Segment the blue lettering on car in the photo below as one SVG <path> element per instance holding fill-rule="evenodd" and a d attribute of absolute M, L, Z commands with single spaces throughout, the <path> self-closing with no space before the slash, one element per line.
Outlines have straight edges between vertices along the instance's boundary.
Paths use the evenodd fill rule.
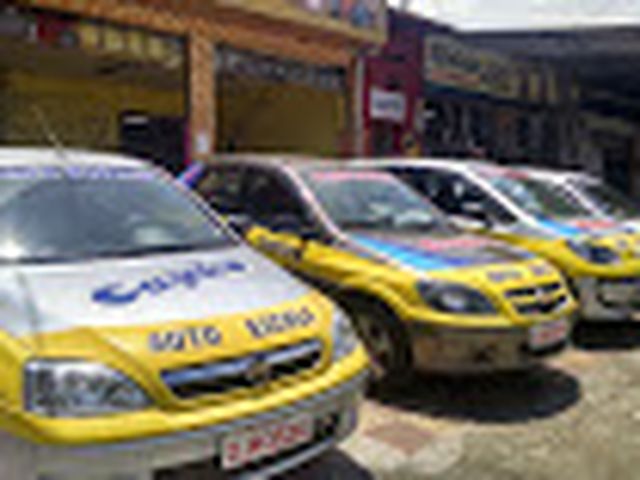
<path fill-rule="evenodd" d="M 179 270 L 169 270 L 133 284 L 129 284 L 125 282 L 115 282 L 99 288 L 92 293 L 92 298 L 94 302 L 112 306 L 125 306 L 137 302 L 142 295 L 157 296 L 179 287 L 190 289 L 195 289 L 204 281 L 222 277 L 229 274 L 245 272 L 247 268 L 245 264 L 235 261 L 213 263 L 198 262 L 187 268 Z"/>
<path fill-rule="evenodd" d="M 196 327 L 158 332 L 152 333 L 149 337 L 149 349 L 154 352 L 158 353 L 169 352 L 184 352 L 182 351 L 218 346 L 222 340 L 222 335 L 216 327 L 209 326 L 203 327 Z"/>
<path fill-rule="evenodd" d="M 276 313 L 268 314 L 255 318 L 246 320 L 245 324 L 250 333 L 254 338 L 261 339 L 273 335 L 285 332 L 292 329 L 306 327 L 313 323 L 316 318 L 313 312 L 304 307 L 299 310 L 289 310 L 282 313 Z"/>

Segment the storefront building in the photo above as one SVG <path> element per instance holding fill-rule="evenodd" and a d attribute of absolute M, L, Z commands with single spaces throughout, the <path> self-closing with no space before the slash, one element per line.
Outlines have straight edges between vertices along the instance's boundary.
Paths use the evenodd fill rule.
<path fill-rule="evenodd" d="M 539 164 L 547 164 L 558 160 L 569 137 L 563 133 L 571 128 L 564 123 L 573 117 L 567 114 L 574 102 L 569 83 L 560 78 L 555 71 L 543 66 L 517 62 L 506 56 L 473 47 L 452 33 L 427 34 L 425 38 L 424 72 L 426 104 L 428 123 L 425 128 L 425 148 L 431 154 L 445 156 L 489 157 L 500 161 Z"/>
<path fill-rule="evenodd" d="M 389 11 L 389 38 L 385 46 L 373 55 L 368 56 L 366 61 L 364 99 L 362 105 L 365 130 L 365 152 L 372 156 L 395 156 L 419 154 L 422 134 L 423 92 L 422 62 L 423 54 L 423 45 L 422 40 L 425 30 L 425 24 L 399 12 Z"/>
<path fill-rule="evenodd" d="M 368 57 L 368 99 L 363 110 L 368 136 L 368 153 L 375 155 L 414 155 L 419 153 L 443 157 L 481 157 L 514 163 L 551 164 L 574 157 L 573 153 L 578 147 L 579 91 L 569 79 L 545 65 L 517 61 L 506 55 L 476 47 L 461 34 L 448 26 L 404 13 L 392 12 L 389 16 L 389 42 L 377 55 Z"/>
<path fill-rule="evenodd" d="M 386 33 L 386 6 L 384 0 L 221 0 L 197 1 L 146 0 L 26 0 L 5 5 L 0 14 L 0 95 L 2 108 L 0 140 L 3 144 L 48 144 L 54 139 L 68 146 L 122 151 L 145 156 L 179 172 L 186 161 L 217 151 L 278 151 L 330 155 L 352 148 L 353 138 L 354 67 L 358 54 L 383 43 Z"/>

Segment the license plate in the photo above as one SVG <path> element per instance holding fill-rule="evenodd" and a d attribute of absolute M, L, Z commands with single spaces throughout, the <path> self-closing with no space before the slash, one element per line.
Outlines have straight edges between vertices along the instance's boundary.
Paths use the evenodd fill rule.
<path fill-rule="evenodd" d="M 292 419 L 268 425 L 258 428 L 242 431 L 230 435 L 223 441 L 222 450 L 222 469 L 227 470 L 234 470 L 252 463 L 269 458 L 275 457 L 284 452 L 289 451 L 312 440 L 314 435 L 313 420 L 311 416 L 303 415 Z"/>
<path fill-rule="evenodd" d="M 530 330 L 529 339 L 529 344 L 532 349 L 540 349 L 554 345 L 566 340 L 569 332 L 569 323 L 565 320 L 561 320 L 559 321 L 545 323 L 535 326 Z"/>

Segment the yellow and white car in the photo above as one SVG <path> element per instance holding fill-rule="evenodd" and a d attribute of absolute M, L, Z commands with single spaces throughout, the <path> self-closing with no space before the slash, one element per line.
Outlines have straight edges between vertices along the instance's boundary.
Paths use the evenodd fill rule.
<path fill-rule="evenodd" d="M 324 289 L 348 310 L 369 351 L 378 377 L 396 379 L 412 367 L 430 371 L 454 373 L 472 373 L 519 369 L 537 364 L 539 360 L 562 350 L 567 340 L 575 303 L 560 273 L 546 261 L 497 241 L 462 233 L 451 225 L 425 200 L 391 174 L 345 167 L 337 163 L 312 162 L 307 159 L 273 159 L 258 157 L 217 158 L 209 166 L 196 165 L 182 177 L 244 233 L 253 245 L 302 277 Z"/>
<path fill-rule="evenodd" d="M 550 182 L 538 179 L 525 170 L 505 167 L 483 162 L 418 159 L 403 161 L 382 161 L 379 167 L 396 174 L 430 199 L 452 218 L 457 219 L 473 230 L 512 243 L 548 260 L 565 273 L 580 302 L 582 319 L 592 321 L 618 321 L 631 319 L 640 305 L 640 238 L 628 229 L 607 219 L 596 218 L 580 203 Z"/>
<path fill-rule="evenodd" d="M 313 291 L 261 256 L 228 231 L 204 204 L 160 171 L 141 162 L 109 155 L 17 149 L 0 151 L 0 357 L 3 369 L 0 384 L 0 478 L 25 480 L 110 479 L 147 480 L 179 477 L 180 473 L 195 470 L 213 476 L 223 472 L 234 475 L 276 474 L 321 454 L 352 431 L 368 368 L 366 355 L 344 314 L 322 295 Z"/>

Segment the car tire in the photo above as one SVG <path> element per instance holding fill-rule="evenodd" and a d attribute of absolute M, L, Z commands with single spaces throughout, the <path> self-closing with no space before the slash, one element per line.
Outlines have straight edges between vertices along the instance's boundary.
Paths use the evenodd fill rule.
<path fill-rule="evenodd" d="M 359 296 L 347 298 L 343 304 L 352 319 L 354 326 L 370 357 L 372 366 L 372 374 L 371 381 L 373 386 L 388 385 L 398 385 L 404 383 L 412 370 L 412 358 L 410 344 L 406 330 L 390 308 L 374 299 Z"/>

